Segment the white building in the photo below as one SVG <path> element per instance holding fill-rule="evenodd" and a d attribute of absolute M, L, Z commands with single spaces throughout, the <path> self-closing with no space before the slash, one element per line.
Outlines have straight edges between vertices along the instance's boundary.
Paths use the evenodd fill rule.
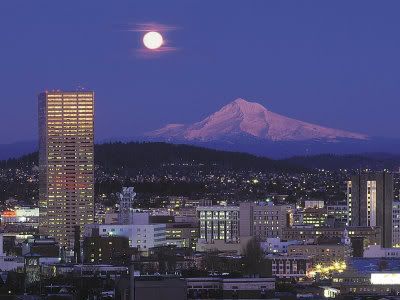
<path fill-rule="evenodd" d="M 265 242 L 261 242 L 260 245 L 264 252 L 270 254 L 275 254 L 277 253 L 282 254 L 287 253 L 287 250 L 289 245 L 293 245 L 300 244 L 301 242 L 297 240 L 289 240 L 291 241 L 282 240 L 278 237 L 274 238 L 267 238 Z"/>
<path fill-rule="evenodd" d="M 149 249 L 166 245 L 166 224 L 91 224 L 86 226 L 85 227 L 84 236 L 87 237 L 95 235 L 104 236 L 122 236 L 128 238 L 130 247 L 136 248 L 140 251 L 147 252 Z"/>

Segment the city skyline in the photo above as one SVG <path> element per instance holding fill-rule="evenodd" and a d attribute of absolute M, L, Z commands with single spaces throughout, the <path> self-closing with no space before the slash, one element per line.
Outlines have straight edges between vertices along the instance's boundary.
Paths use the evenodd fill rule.
<path fill-rule="evenodd" d="M 100 1 L 94 7 L 91 1 L 86 3 L 70 2 L 61 6 L 49 3 L 41 7 L 28 3 L 20 8 L 8 1 L 1 4 L 0 33 L 6 46 L 0 50 L 3 73 L 1 79 L 5 86 L 1 102 L 5 111 L 19 111 L 21 120 L 16 123 L 12 113 L 4 115 L 0 122 L 0 128 L 13 124 L 14 131 L 0 131 L 1 144 L 37 139 L 35 99 L 39 91 L 56 89 L 71 90 L 81 87 L 97 91 L 97 124 L 96 135 L 99 139 L 131 137 L 171 122 L 189 123 L 202 118 L 238 97 L 261 103 L 268 109 L 299 119 L 325 126 L 359 132 L 374 136 L 400 137 L 393 123 L 400 105 L 398 101 L 400 91 L 396 81 L 400 61 L 397 54 L 400 43 L 397 33 L 400 25 L 393 6 L 399 6 L 394 2 L 375 6 L 373 1 L 311 5 L 300 3 L 289 7 L 279 3 L 256 1 L 249 7 L 238 2 L 229 2 L 229 14 L 224 14 L 228 2 L 221 1 L 210 10 L 206 5 L 176 1 L 176 6 L 163 3 L 156 5 L 124 2 L 112 6 Z M 141 32 L 135 29 L 142 23 L 154 23 L 162 29 L 166 27 L 165 38 L 174 50 L 155 57 L 142 57 L 135 54 L 141 46 Z M 207 15 L 207 23 L 202 22 Z"/>

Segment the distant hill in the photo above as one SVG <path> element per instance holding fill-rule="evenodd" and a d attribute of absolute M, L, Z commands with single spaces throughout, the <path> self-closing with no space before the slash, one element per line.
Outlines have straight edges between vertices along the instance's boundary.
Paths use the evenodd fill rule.
<path fill-rule="evenodd" d="M 396 155 L 384 153 L 371 153 L 351 155 L 339 155 L 327 154 L 304 156 L 297 156 L 281 160 L 274 160 L 245 153 L 216 150 L 196 146 L 173 144 L 161 142 L 132 142 L 126 143 L 116 142 L 95 145 L 95 163 L 106 170 L 120 173 L 131 174 L 135 172 L 154 171 L 166 166 L 170 168 L 194 165 L 201 165 L 206 168 L 241 170 L 296 172 L 319 168 L 332 170 L 347 169 L 363 169 L 367 168 L 377 170 L 388 169 L 392 171 L 398 171 L 400 166 L 400 155 Z M 0 161 L 0 168 L 17 168 L 31 167 L 38 164 L 38 158 L 37 151 L 19 158 Z"/>
<path fill-rule="evenodd" d="M 179 145 L 160 142 L 139 143 L 135 142 L 129 143 L 111 143 L 96 145 L 95 150 L 95 159 L 96 163 L 108 169 L 114 169 L 121 168 L 135 170 L 151 169 L 158 168 L 162 165 L 169 164 L 203 164 L 210 167 L 213 166 L 237 170 L 247 170 L 251 169 L 256 170 L 285 171 L 298 171 L 305 168 L 294 166 L 284 161 L 278 161 L 263 157 L 259 157 L 246 153 L 223 151 L 187 145 Z"/>
<path fill-rule="evenodd" d="M 4 160 L 10 158 L 16 158 L 21 156 L 32 152 L 37 150 L 38 142 L 36 141 L 22 141 L 24 142 L 19 142 L 7 144 L 0 144 L 0 160 Z"/>
<path fill-rule="evenodd" d="M 279 161 L 244 153 L 223 151 L 187 145 L 179 145 L 160 142 L 135 142 L 125 143 L 118 142 L 95 145 L 95 163 L 110 171 L 122 171 L 129 174 L 131 171 L 154 170 L 166 165 L 172 166 L 196 164 L 202 164 L 206 167 L 214 167 L 241 170 L 296 171 L 305 170 L 302 166 L 293 166 L 289 163 L 284 161 Z M 0 161 L 0 167 L 5 168 L 13 168 L 17 167 L 21 168 L 38 164 L 38 156 L 36 152 L 15 159 L 11 159 Z"/>
<path fill-rule="evenodd" d="M 317 168 L 322 169 L 334 170 L 345 169 L 365 169 L 380 170 L 387 169 L 391 171 L 398 171 L 400 167 L 400 155 L 396 155 L 384 153 L 364 153 L 366 154 L 348 155 L 343 155 L 325 154 L 309 156 L 297 156 L 283 160 L 281 160 L 291 165 L 296 165 L 300 167 L 305 167 L 313 169 Z"/>

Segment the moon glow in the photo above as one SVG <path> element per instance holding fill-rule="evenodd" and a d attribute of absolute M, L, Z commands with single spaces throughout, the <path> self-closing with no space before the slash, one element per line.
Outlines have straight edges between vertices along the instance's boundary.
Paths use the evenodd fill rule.
<path fill-rule="evenodd" d="M 162 36 L 159 32 L 151 31 L 149 32 L 147 32 L 143 37 L 143 43 L 145 47 L 151 50 L 154 50 L 160 48 L 163 44 L 164 41 Z"/>

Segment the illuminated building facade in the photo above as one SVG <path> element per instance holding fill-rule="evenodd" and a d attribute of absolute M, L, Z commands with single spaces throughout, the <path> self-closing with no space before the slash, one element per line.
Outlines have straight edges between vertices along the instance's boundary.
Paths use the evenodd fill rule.
<path fill-rule="evenodd" d="M 393 175 L 385 172 L 379 173 L 365 173 L 352 176 L 350 181 L 347 184 L 347 197 L 349 212 L 348 218 L 349 222 L 349 226 L 360 226 L 381 227 L 382 235 L 381 245 L 386 248 L 393 246 L 392 245 L 392 218 L 393 186 Z"/>
<path fill-rule="evenodd" d="M 212 243 L 216 240 L 221 240 L 227 243 L 239 243 L 239 207 L 235 206 L 197 206 L 197 211 L 200 221 L 200 235 L 199 242 Z"/>
<path fill-rule="evenodd" d="M 72 247 L 74 238 L 74 226 L 79 225 L 82 233 L 84 224 L 93 223 L 94 219 L 94 102 L 94 93 L 86 91 L 82 92 L 70 92 L 57 91 L 41 93 L 38 98 L 39 118 L 39 226 L 40 232 L 54 237 L 63 246 Z"/>

